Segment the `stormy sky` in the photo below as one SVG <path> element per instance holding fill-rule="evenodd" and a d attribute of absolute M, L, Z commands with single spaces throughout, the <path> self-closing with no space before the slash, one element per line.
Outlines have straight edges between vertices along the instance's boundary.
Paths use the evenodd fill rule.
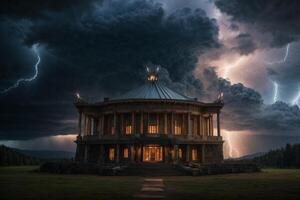
<path fill-rule="evenodd" d="M 26 0 L 5 0 L 0 2 L 0 137 L 1 143 L 20 148 L 74 150 L 73 136 L 76 132 L 77 114 L 73 105 L 74 95 L 77 92 L 88 101 L 100 101 L 107 96 L 114 97 L 145 82 L 145 64 L 152 63 L 162 66 L 160 80 L 173 89 L 206 102 L 215 100 L 220 90 L 224 93 L 225 106 L 222 113 L 222 129 L 228 154 L 234 156 L 272 149 L 289 142 L 300 142 L 300 111 L 298 106 L 300 102 L 300 59 L 298 55 L 300 48 L 300 13 L 300 2 L 296 0 L 254 0 L 250 1 L 228 0 L 127 0 L 92 0 L 88 1 L 72 0 L 52 1 Z"/>

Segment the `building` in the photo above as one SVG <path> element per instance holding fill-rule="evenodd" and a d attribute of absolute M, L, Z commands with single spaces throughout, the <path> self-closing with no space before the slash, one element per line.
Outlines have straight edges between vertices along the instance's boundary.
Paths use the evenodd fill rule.
<path fill-rule="evenodd" d="M 117 164 L 128 163 L 155 162 L 171 163 L 188 162 L 211 163 L 220 163 L 223 159 L 223 142 L 220 131 L 220 111 L 223 106 L 222 100 L 210 103 L 199 102 L 196 98 L 192 98 L 178 93 L 161 84 L 158 79 L 158 72 L 148 72 L 146 84 L 117 98 L 111 99 L 105 97 L 103 101 L 95 103 L 88 103 L 78 97 L 75 103 L 79 113 L 79 134 L 75 142 L 77 143 L 76 160 L 82 162 L 105 163 L 103 164 L 113 163 Z"/>

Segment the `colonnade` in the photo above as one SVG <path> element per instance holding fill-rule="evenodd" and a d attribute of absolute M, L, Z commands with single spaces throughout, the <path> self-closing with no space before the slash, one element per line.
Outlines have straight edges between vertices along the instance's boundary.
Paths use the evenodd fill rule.
<path fill-rule="evenodd" d="M 97 162 L 111 162 L 115 163 L 126 162 L 132 162 L 136 163 L 141 162 L 145 162 L 143 150 L 147 145 L 143 145 L 129 144 L 125 145 L 115 144 L 109 145 L 99 145 L 97 146 L 99 153 Z M 199 162 L 204 163 L 206 162 L 205 157 L 205 144 L 195 145 L 188 144 L 182 145 L 176 144 L 171 146 L 169 145 L 158 145 L 159 148 L 162 148 L 162 160 L 154 161 L 155 162 L 163 162 L 167 163 L 171 162 L 175 163 L 182 162 Z M 85 144 L 84 153 L 84 162 L 88 162 L 89 159 L 88 156 L 91 155 L 89 151 L 89 146 Z M 127 153 L 125 158 L 124 152 L 126 148 Z"/>
<path fill-rule="evenodd" d="M 141 134 L 159 134 L 182 135 L 191 135 L 214 136 L 214 116 L 216 113 L 216 128 L 217 136 L 220 136 L 220 112 L 214 113 L 197 114 L 187 113 L 177 113 L 173 112 L 167 113 L 134 112 L 128 113 L 113 113 L 103 114 L 97 117 L 80 112 L 79 115 L 79 135 L 83 136 L 88 135 L 95 135 L 118 134 L 122 135 Z"/>

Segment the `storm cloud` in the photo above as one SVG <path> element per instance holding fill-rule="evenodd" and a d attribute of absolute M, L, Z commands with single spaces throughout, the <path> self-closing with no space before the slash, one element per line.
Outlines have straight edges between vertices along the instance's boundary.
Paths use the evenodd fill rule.
<path fill-rule="evenodd" d="M 30 47 L 35 44 L 39 44 L 46 51 L 42 54 L 41 73 L 35 84 L 35 89 L 24 85 L 20 88 L 1 98 L 2 103 L 12 105 L 1 113 L 1 136 L 12 138 L 26 138 L 57 134 L 61 130 L 70 131 L 75 130 L 74 123 L 64 127 L 64 124 L 54 124 L 48 123 L 49 118 L 59 120 L 65 118 L 76 119 L 76 109 L 66 109 L 63 115 L 61 109 L 66 101 L 70 102 L 66 108 L 72 107 L 72 95 L 78 90 L 84 98 L 93 101 L 99 101 L 105 96 L 112 96 L 117 95 L 135 86 L 144 82 L 145 78 L 144 64 L 150 62 L 161 65 L 165 70 L 166 76 L 173 85 L 187 90 L 196 84 L 195 94 L 201 91 L 201 84 L 192 74 L 199 55 L 208 49 L 218 47 L 218 29 L 214 20 L 208 18 L 203 10 L 185 8 L 166 14 L 161 4 L 150 1 L 105 1 L 103 2 L 90 2 L 89 6 L 85 6 L 86 10 L 76 13 L 66 4 L 58 8 L 50 6 L 48 10 L 36 4 L 38 11 L 20 12 L 14 9 L 8 3 L 8 8 L 2 17 L 6 20 L 10 17 L 13 22 L 27 27 L 22 41 L 24 46 Z M 30 124 L 39 124 L 31 134 L 20 130 L 21 125 L 15 127 L 8 125 L 14 122 L 26 124 L 25 129 L 29 129 Z M 43 110 L 47 110 L 47 115 L 30 120 L 27 116 Z M 7 87 L 15 79 L 6 74 L 6 81 L 2 81 L 1 88 Z M 29 109 L 11 109 L 22 104 L 23 108 L 29 103 L 33 106 Z M 3 69 L 11 69 L 13 65 L 3 65 Z M 19 49 L 22 43 L 11 48 Z M 80 6 L 74 2 L 74 7 Z M 14 62 L 8 59 L 7 63 Z M 18 120 L 13 117 L 18 115 Z"/>
<path fill-rule="evenodd" d="M 298 40 L 300 35 L 300 29 L 299 25 L 300 17 L 299 8 L 300 10 L 300 2 L 297 0 L 263 0 L 265 1 L 257 0 L 246 1 L 234 0 L 216 0 L 215 3 L 218 8 L 224 13 L 230 16 L 233 22 L 238 22 L 241 27 L 245 26 L 247 31 L 252 32 L 253 40 L 258 40 L 262 43 L 265 43 L 266 46 L 273 47 L 279 47 L 291 42 Z"/>
<path fill-rule="evenodd" d="M 80 92 L 81 96 L 88 101 L 101 101 L 104 96 L 116 96 L 145 82 L 145 72 L 144 65 L 150 62 L 162 66 L 160 74 L 161 81 L 173 89 L 195 97 L 202 101 L 214 101 L 220 92 L 224 93 L 225 106 L 222 115 L 222 127 L 227 130 L 253 130 L 271 134 L 275 132 L 280 134 L 289 131 L 296 133 L 300 128 L 298 124 L 300 116 L 298 107 L 292 107 L 284 103 L 277 103 L 273 105 L 265 105 L 261 96 L 258 92 L 239 83 L 234 84 L 217 76 L 215 68 L 206 66 L 201 66 L 197 74 L 195 70 L 199 61 L 199 57 L 211 49 L 220 49 L 224 45 L 219 42 L 219 29 L 215 20 L 208 17 L 203 9 L 198 9 L 170 7 L 167 11 L 162 4 L 144 0 L 116 1 L 64 1 L 60 4 L 49 1 L 42 3 L 33 0 L 24 2 L 20 1 L 1 1 L 0 31 L 1 37 L 1 57 L 1 74 L 0 89 L 6 88 L 20 78 L 32 74 L 32 67 L 35 62 L 36 57 L 30 49 L 31 45 L 38 44 L 41 56 L 40 73 L 35 81 L 20 87 L 0 97 L 1 112 L 0 117 L 0 139 L 27 139 L 60 134 L 68 134 L 76 132 L 76 125 L 77 113 L 72 103 L 74 92 Z M 277 24 L 278 33 L 274 34 L 269 30 L 277 27 L 270 26 L 272 20 L 255 16 L 257 20 L 263 20 L 257 24 L 259 30 L 263 27 L 273 35 L 271 45 L 282 45 L 296 39 L 298 33 L 296 29 L 284 33 L 284 25 Z M 252 41 L 253 33 L 241 32 L 236 38 L 233 48 L 243 54 L 249 54 L 257 48 L 257 43 Z M 231 4 L 224 0 L 220 0 L 216 3 L 222 12 L 226 12 L 235 21 L 249 25 L 253 22 L 250 18 L 254 11 L 245 11 L 245 17 L 239 16 L 239 11 L 232 14 L 228 6 L 238 6 L 243 3 Z M 271 7 L 269 14 L 273 14 L 276 7 Z M 233 25 L 232 29 L 238 30 L 240 25 Z"/>

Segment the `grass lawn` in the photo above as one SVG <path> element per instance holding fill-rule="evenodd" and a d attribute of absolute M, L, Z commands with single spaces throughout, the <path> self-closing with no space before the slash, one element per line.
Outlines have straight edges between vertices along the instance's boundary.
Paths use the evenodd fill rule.
<path fill-rule="evenodd" d="M 143 177 L 113 177 L 105 176 L 83 175 L 65 175 L 47 174 L 34 172 L 32 171 L 38 167 L 27 166 L 25 167 L 0 167 L 0 199 L 3 200 L 26 199 L 35 200 L 51 200 L 62 199 L 66 200 L 68 199 L 76 200 L 78 199 L 85 200 L 102 199 L 100 200 L 126 199 L 130 199 L 135 192 L 138 191 L 143 181 Z"/>
<path fill-rule="evenodd" d="M 169 195 L 170 199 L 203 199 L 207 200 L 218 199 L 222 200 L 226 199 L 235 200 L 258 200 L 262 199 L 264 200 L 268 199 L 285 200 L 300 199 L 300 169 L 267 169 L 260 173 L 219 175 L 200 177 L 174 177 L 164 178 L 165 182 L 169 187 Z"/>
<path fill-rule="evenodd" d="M 36 167 L 0 167 L 0 200 L 27 199 L 51 200 L 62 199 L 99 199 L 103 200 L 108 199 L 112 200 L 117 199 L 131 199 L 133 195 L 139 191 L 144 177 L 111 177 L 88 175 L 63 175 L 45 174 L 33 172 Z M 162 177 L 166 186 L 166 192 L 168 199 L 219 199 L 242 200 L 277 199 L 279 200 L 300 199 L 300 170 L 291 170 L 268 169 L 261 173 L 247 174 L 238 174 L 220 175 L 200 177 Z"/>

